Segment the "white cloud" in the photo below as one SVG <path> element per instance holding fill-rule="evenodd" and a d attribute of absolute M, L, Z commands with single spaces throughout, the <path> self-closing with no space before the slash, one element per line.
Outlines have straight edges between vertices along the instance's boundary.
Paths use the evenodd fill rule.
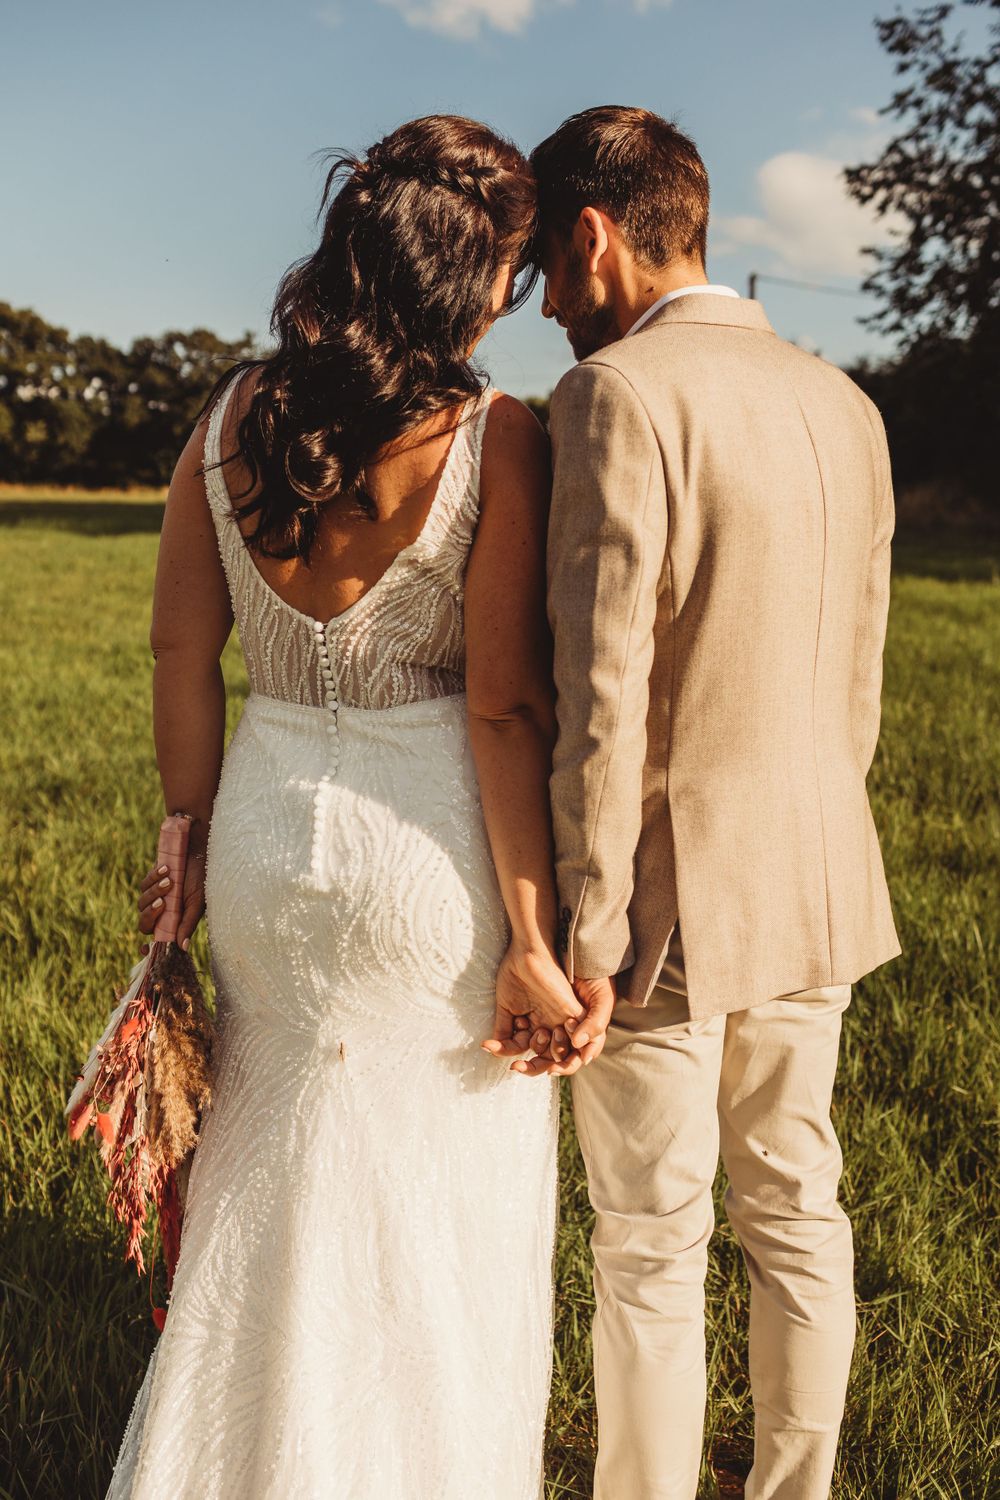
<path fill-rule="evenodd" d="M 848 110 L 849 116 L 853 121 L 868 127 L 876 127 L 883 126 L 884 122 L 877 109 L 870 106 L 860 106 Z"/>
<path fill-rule="evenodd" d="M 735 246 L 756 247 L 770 251 L 787 270 L 860 277 L 870 268 L 870 259 L 863 254 L 863 246 L 888 244 L 895 224 L 888 216 L 880 220 L 871 209 L 860 205 L 849 196 L 843 177 L 843 163 L 833 158 L 801 152 L 785 152 L 767 160 L 756 173 L 760 215 L 722 216 L 715 222 L 728 246 L 715 245 L 715 253 L 725 253 Z"/>
<path fill-rule="evenodd" d="M 536 0 L 381 0 L 399 12 L 410 25 L 464 40 L 476 38 L 484 25 L 509 34 L 520 32 L 533 17 L 536 7 Z"/>
<path fill-rule="evenodd" d="M 485 26 L 507 34 L 515 34 L 524 30 L 545 0 L 381 0 L 382 4 L 387 5 L 400 13 L 411 26 L 430 30 L 454 39 L 471 40 L 479 36 Z M 630 0 L 632 10 L 643 14 L 654 8 L 666 8 L 673 4 L 673 0 Z M 576 0 L 554 0 L 561 5 L 574 5 Z"/>

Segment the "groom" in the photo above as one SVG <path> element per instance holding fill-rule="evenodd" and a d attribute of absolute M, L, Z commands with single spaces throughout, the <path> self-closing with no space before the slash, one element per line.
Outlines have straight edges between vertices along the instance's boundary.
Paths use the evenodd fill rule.
<path fill-rule="evenodd" d="M 642 109 L 603 107 L 572 117 L 535 150 L 546 288 L 543 312 L 563 325 L 579 363 L 557 385 L 550 415 L 555 467 L 549 554 L 559 733 L 551 785 L 566 969 L 589 1009 L 570 1044 L 558 1031 L 521 1070 L 571 1072 L 577 1127 L 596 1215 L 594 1357 L 599 1426 L 597 1500 L 693 1500 L 698 1486 L 705 1398 L 704 1282 L 719 1150 L 728 1173 L 727 1208 L 750 1274 L 750 1367 L 756 1442 L 747 1500 L 825 1500 L 830 1486 L 855 1333 L 851 1226 L 836 1197 L 843 1159 L 829 1114 L 842 1020 L 853 982 L 900 952 L 865 785 L 878 737 L 893 505 L 886 440 L 878 411 L 842 371 L 776 337 L 760 304 L 705 278 L 708 178 L 694 143 L 669 123 Z"/>

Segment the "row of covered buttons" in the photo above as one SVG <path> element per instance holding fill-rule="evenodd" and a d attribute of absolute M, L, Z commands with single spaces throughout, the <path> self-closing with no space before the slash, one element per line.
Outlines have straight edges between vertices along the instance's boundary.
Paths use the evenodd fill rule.
<path fill-rule="evenodd" d="M 339 704 L 324 623 L 313 620 L 314 637 L 319 657 L 323 681 L 323 701 L 329 713 L 326 727 L 330 742 L 330 769 L 320 777 L 316 788 L 313 842 L 311 863 L 314 876 L 319 879 L 322 871 L 324 855 L 324 823 L 322 808 L 325 790 L 338 770 L 340 761 L 340 746 L 337 716 Z"/>
<path fill-rule="evenodd" d="M 337 770 L 340 759 L 340 747 L 337 714 L 340 707 L 324 624 L 316 619 L 313 625 L 323 680 L 323 696 L 325 705 L 330 711 L 330 717 L 327 723 L 327 730 L 332 742 L 331 751 L 333 770 Z"/>

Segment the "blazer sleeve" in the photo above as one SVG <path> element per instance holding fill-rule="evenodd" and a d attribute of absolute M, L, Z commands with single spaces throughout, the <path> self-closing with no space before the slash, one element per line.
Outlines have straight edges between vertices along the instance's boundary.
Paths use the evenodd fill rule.
<path fill-rule="evenodd" d="M 875 508 L 872 545 L 866 585 L 858 625 L 852 691 L 852 711 L 855 749 L 866 777 L 873 761 L 880 730 L 883 659 L 890 595 L 891 541 L 894 532 L 895 516 L 890 457 L 883 423 L 876 407 L 868 406 L 875 451 Z"/>
<path fill-rule="evenodd" d="M 609 366 L 587 362 L 572 369 L 555 388 L 550 417 L 554 470 L 548 541 L 548 613 L 553 636 L 558 731 L 550 783 L 560 906 L 559 940 L 569 977 L 606 977 L 630 966 L 635 961 L 627 913 L 633 890 L 633 863 L 641 827 L 649 677 L 653 654 L 653 630 L 667 535 L 667 498 L 662 458 L 647 413 L 626 378 Z"/>

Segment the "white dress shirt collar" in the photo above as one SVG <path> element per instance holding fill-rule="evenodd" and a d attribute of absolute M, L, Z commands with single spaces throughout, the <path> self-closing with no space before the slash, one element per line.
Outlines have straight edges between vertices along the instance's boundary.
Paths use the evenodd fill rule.
<path fill-rule="evenodd" d="M 672 300 L 688 294 L 704 294 L 734 297 L 739 298 L 739 293 L 730 287 L 716 284 L 704 284 L 679 288 L 665 294 L 655 302 L 636 320 L 623 337 L 627 337 L 636 332 L 661 308 Z"/>

